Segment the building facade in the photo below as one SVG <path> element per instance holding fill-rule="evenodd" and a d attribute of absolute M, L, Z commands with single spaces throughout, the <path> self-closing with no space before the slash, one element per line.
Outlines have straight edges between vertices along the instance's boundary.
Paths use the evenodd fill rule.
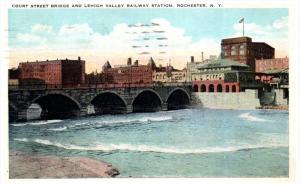
<path fill-rule="evenodd" d="M 281 70 L 289 68 L 289 58 L 287 57 L 283 58 L 279 58 L 269 59 L 264 59 L 256 60 L 255 62 L 256 72 L 263 72 L 271 70 Z"/>
<path fill-rule="evenodd" d="M 31 79 L 42 80 L 47 85 L 77 85 L 85 83 L 85 61 L 81 60 L 79 56 L 78 60 L 67 60 L 69 59 L 61 60 L 51 60 L 31 62 L 21 62 L 19 65 L 19 79 L 22 80 L 33 80 Z"/>
<path fill-rule="evenodd" d="M 251 72 L 249 66 L 235 61 L 224 59 L 219 59 L 202 65 L 198 67 L 198 72 L 192 73 L 192 78 L 194 79 L 192 85 L 194 92 L 237 92 L 244 91 L 247 89 L 255 89 L 259 87 L 259 86 L 255 80 L 255 76 L 253 72 Z"/>
<path fill-rule="evenodd" d="M 186 69 L 180 70 L 175 69 L 171 66 L 167 66 L 165 67 L 160 67 L 156 68 L 153 72 L 153 82 L 156 83 L 180 83 L 187 82 L 187 71 Z"/>
<path fill-rule="evenodd" d="M 263 42 L 252 42 L 252 39 L 248 37 L 239 37 L 235 38 L 232 38 L 222 39 L 221 44 L 221 54 L 222 58 L 237 61 L 243 64 L 245 64 L 249 66 L 251 71 L 255 71 L 256 69 L 256 65 L 255 60 L 258 59 L 273 59 L 275 54 L 275 49 L 269 45 Z"/>
<path fill-rule="evenodd" d="M 260 60 L 256 60 L 256 79 L 261 81 L 261 82 L 270 84 L 271 83 L 281 83 L 288 84 L 288 78 L 289 62 L 289 58 L 287 57 L 283 58 L 267 59 Z"/>
<path fill-rule="evenodd" d="M 94 73 L 86 74 L 85 77 L 85 83 L 89 85 L 95 84 L 99 84 L 114 83 L 113 78 L 111 75 L 107 75 L 107 74 L 92 72 Z"/>
<path fill-rule="evenodd" d="M 104 75 L 104 77 L 112 77 L 115 84 L 147 84 L 152 83 L 152 78 L 153 70 L 156 68 L 155 63 L 153 59 L 151 58 L 148 63 L 147 65 L 139 65 L 138 61 L 136 60 L 133 65 L 132 63 L 132 59 L 128 57 L 127 65 L 123 65 L 112 68 L 109 62 L 106 62 L 102 68 L 102 72 Z"/>

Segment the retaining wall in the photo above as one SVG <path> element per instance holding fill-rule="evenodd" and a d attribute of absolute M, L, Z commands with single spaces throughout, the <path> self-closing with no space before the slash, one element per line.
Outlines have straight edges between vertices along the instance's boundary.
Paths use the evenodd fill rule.
<path fill-rule="evenodd" d="M 258 91 L 256 90 L 246 90 L 245 92 L 231 93 L 223 93 L 201 92 L 193 92 L 192 95 L 192 102 L 194 106 L 202 107 L 207 108 L 228 109 L 256 109 L 254 108 L 260 107 L 260 101 L 258 97 Z"/>

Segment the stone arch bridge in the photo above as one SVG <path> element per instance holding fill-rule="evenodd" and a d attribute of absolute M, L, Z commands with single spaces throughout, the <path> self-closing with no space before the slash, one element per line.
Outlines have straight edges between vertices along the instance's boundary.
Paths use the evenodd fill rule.
<path fill-rule="evenodd" d="M 133 87 L 108 89 L 100 88 L 77 88 L 45 89 L 9 89 L 9 113 L 10 121 L 21 120 L 27 120 L 27 111 L 32 104 L 38 104 L 42 110 L 40 118 L 44 119 L 67 118 L 78 116 L 85 116 L 91 114 L 113 114 L 137 112 L 148 112 L 164 110 L 169 110 L 185 108 L 190 105 L 191 97 L 191 85 L 183 85 L 179 86 L 169 86 Z"/>

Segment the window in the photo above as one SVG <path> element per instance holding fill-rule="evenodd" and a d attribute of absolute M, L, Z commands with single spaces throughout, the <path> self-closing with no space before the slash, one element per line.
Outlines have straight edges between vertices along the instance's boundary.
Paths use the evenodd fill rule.
<path fill-rule="evenodd" d="M 241 44 L 239 54 L 241 55 L 245 55 L 245 47 L 246 46 L 242 45 Z"/>
<path fill-rule="evenodd" d="M 223 85 L 219 84 L 217 86 L 217 92 L 222 92 L 222 86 Z"/>
<path fill-rule="evenodd" d="M 236 55 L 236 48 L 237 47 L 233 46 L 231 48 L 231 55 Z"/>
<path fill-rule="evenodd" d="M 193 90 L 193 92 L 198 92 L 198 86 L 196 85 L 194 85 Z"/>
<path fill-rule="evenodd" d="M 236 92 L 236 86 L 234 84 L 232 87 L 232 92 Z"/>
<path fill-rule="evenodd" d="M 209 86 L 209 92 L 214 92 L 214 86 L 215 85 L 211 84 Z"/>
<path fill-rule="evenodd" d="M 201 92 L 206 92 L 206 87 L 203 83 L 201 86 Z"/>
<path fill-rule="evenodd" d="M 226 85 L 226 92 L 229 92 L 229 87 L 230 86 Z"/>

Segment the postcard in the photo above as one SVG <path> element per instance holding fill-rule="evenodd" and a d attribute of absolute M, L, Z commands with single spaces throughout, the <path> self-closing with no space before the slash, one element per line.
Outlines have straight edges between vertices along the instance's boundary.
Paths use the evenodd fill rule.
<path fill-rule="evenodd" d="M 145 187 L 155 186 L 159 187 L 192 188 L 201 187 L 227 188 L 254 187 L 275 188 L 282 184 L 286 188 L 294 188 L 299 178 L 297 142 L 299 138 L 297 130 L 297 95 L 297 67 L 299 46 L 296 42 L 299 37 L 299 3 L 295 1 L 228 1 L 224 0 L 214 1 L 100 1 L 96 0 L 82 1 L 1 1 L 1 68 L 6 74 L 1 74 L 1 105 L 1 184 L 5 187 L 59 187 L 64 183 L 76 188 L 84 185 L 92 187 L 112 186 Z"/>

